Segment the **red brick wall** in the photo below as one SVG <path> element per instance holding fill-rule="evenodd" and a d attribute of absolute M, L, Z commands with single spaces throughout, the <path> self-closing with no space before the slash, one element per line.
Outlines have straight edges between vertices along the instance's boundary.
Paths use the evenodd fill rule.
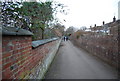
<path fill-rule="evenodd" d="M 42 62 L 43 59 L 50 50 L 50 47 L 55 44 L 55 41 L 50 42 L 40 46 L 34 49 L 32 49 L 32 44 L 31 46 L 32 41 L 31 36 L 3 36 L 2 43 L 2 78 L 5 79 L 21 79 L 25 77 L 26 75 L 30 75 L 32 69 L 38 65 L 38 63 Z"/>

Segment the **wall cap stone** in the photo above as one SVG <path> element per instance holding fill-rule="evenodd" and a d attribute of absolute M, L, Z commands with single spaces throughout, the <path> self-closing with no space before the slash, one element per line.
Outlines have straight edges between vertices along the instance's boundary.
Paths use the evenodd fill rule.
<path fill-rule="evenodd" d="M 54 38 L 46 39 L 42 40 L 32 41 L 32 47 L 35 48 L 41 45 L 45 44 L 49 42 L 54 41 L 59 39 L 59 37 Z"/>
<path fill-rule="evenodd" d="M 33 35 L 33 33 L 27 30 L 21 28 L 9 27 L 2 27 L 2 35 L 20 35 L 24 36 L 29 35 L 29 36 Z"/>

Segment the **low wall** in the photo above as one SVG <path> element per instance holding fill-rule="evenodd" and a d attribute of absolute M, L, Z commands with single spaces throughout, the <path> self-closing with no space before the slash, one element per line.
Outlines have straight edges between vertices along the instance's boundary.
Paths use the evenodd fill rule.
<path fill-rule="evenodd" d="M 4 35 L 2 38 L 2 79 L 41 79 L 45 76 L 44 75 L 53 59 L 59 47 L 59 45 L 61 41 L 61 39 L 52 40 L 45 43 L 45 42 L 35 47 L 33 46 L 32 48 L 32 40 L 31 36 L 25 35 Z"/>

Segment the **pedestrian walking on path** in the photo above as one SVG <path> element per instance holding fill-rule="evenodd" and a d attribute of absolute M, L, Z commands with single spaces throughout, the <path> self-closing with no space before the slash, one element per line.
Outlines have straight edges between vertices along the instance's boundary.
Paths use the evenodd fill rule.
<path fill-rule="evenodd" d="M 66 36 L 64 36 L 64 41 L 66 41 Z"/>

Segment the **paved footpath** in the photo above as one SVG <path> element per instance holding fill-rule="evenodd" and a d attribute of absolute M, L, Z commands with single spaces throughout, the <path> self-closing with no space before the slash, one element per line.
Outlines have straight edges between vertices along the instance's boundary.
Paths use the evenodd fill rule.
<path fill-rule="evenodd" d="M 117 77 L 117 71 L 113 68 L 96 57 L 89 54 L 83 50 L 74 46 L 70 41 L 65 41 L 64 43 L 64 40 L 61 44 L 61 45 L 57 54 L 53 62 L 50 67 L 50 68 L 46 74 L 45 79 L 116 79 Z"/>

